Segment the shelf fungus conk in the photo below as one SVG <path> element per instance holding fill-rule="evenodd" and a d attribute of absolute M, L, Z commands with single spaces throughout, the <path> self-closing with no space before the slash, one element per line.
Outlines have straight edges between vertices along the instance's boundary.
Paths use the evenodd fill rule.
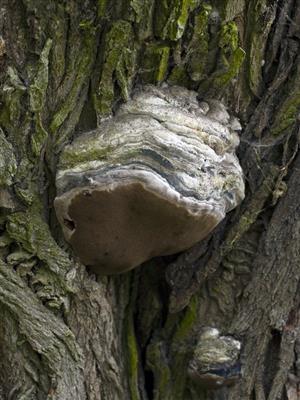
<path fill-rule="evenodd" d="M 130 101 L 122 105 L 114 117 L 102 122 L 97 130 L 81 135 L 65 148 L 61 155 L 56 179 L 57 189 L 55 209 L 65 237 L 84 264 L 90 266 L 96 273 L 105 274 L 120 273 L 133 268 L 153 257 L 173 254 L 185 250 L 208 235 L 227 213 L 241 202 L 244 196 L 244 185 L 241 168 L 234 152 L 239 142 L 237 131 L 241 129 L 237 120 L 230 117 L 223 105 L 218 100 L 198 103 L 197 93 L 178 86 L 159 88 L 149 85 L 135 93 Z"/>
<path fill-rule="evenodd" d="M 189 363 L 188 368 L 188 376 L 195 382 L 206 388 L 215 389 L 225 386 L 233 385 L 241 376 L 241 367 L 239 359 L 241 346 L 239 341 L 229 336 L 221 336 L 218 330 L 214 328 L 206 328 L 202 333 L 196 346 L 193 357 Z"/>

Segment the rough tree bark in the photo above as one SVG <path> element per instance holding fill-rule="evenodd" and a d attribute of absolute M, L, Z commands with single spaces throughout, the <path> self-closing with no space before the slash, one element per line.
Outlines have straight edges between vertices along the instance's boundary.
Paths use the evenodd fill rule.
<path fill-rule="evenodd" d="M 205 400 L 257 400 L 296 399 L 300 372 L 299 308 L 300 258 L 300 207 L 298 198 L 300 189 L 299 121 L 300 92 L 300 0 L 82 0 L 0 0 L 0 81 L 1 85 L 0 140 L 0 399 L 114 400 L 118 399 Z M 148 82 L 177 84 L 199 91 L 199 97 L 223 99 L 233 113 L 239 116 L 244 127 L 238 154 L 244 171 L 247 188 L 245 200 L 239 208 L 230 213 L 210 237 L 183 254 L 152 260 L 134 271 L 120 276 L 97 278 L 78 262 L 64 241 L 53 210 L 57 158 L 64 145 L 81 132 L 89 130 L 127 99 L 135 86 Z M 217 327 L 224 335 L 232 335 L 242 342 L 241 358 L 242 376 L 234 386 L 213 390 L 202 388 L 187 377 L 187 366 L 195 350 L 201 327 Z"/>

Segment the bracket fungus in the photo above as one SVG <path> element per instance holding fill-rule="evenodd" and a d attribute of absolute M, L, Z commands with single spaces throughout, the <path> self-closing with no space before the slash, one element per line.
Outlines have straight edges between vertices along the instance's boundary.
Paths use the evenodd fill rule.
<path fill-rule="evenodd" d="M 204 387 L 214 389 L 224 386 L 229 386 L 234 384 L 241 376 L 241 365 L 239 359 L 241 347 L 241 343 L 237 340 L 230 336 L 221 336 L 219 331 L 215 328 L 206 327 L 201 334 L 197 345 L 195 349 L 193 357 L 190 361 L 188 367 L 188 375 L 193 381 Z"/>
<path fill-rule="evenodd" d="M 172 254 L 185 250 L 208 235 L 224 217 L 226 213 L 238 205 L 244 197 L 244 185 L 241 168 L 234 152 L 239 142 L 237 131 L 240 127 L 238 121 L 230 117 L 222 103 L 215 101 L 198 103 L 197 93 L 178 86 L 160 88 L 149 85 L 137 91 L 129 101 L 121 106 L 114 117 L 102 122 L 98 129 L 79 136 L 61 154 L 56 180 L 57 190 L 55 209 L 65 237 L 84 264 L 90 266 L 96 273 L 105 274 L 120 273 L 133 268 L 153 257 Z"/>

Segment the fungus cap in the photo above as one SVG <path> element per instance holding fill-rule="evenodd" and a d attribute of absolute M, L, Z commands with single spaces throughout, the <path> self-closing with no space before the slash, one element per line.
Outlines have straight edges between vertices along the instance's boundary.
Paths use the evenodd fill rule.
<path fill-rule="evenodd" d="M 188 248 L 209 234 L 216 225 L 224 218 L 226 213 L 240 203 L 244 195 L 244 186 L 241 168 L 234 151 L 239 141 L 235 131 L 223 121 L 229 121 L 229 115 L 222 104 L 214 101 L 214 118 L 209 117 L 207 109 L 199 107 L 195 92 L 179 87 L 158 88 L 150 85 L 136 93 L 130 101 L 121 106 L 115 117 L 101 123 L 97 130 L 81 135 L 65 148 L 61 155 L 56 181 L 58 194 L 55 200 L 55 209 L 65 237 L 84 264 L 91 266 L 98 274 L 110 274 L 123 272 L 139 265 L 152 257 L 173 254 Z"/>

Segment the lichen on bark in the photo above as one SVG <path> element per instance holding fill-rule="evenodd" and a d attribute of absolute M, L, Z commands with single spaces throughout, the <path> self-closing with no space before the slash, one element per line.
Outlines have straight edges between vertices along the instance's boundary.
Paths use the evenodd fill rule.
<path fill-rule="evenodd" d="M 113 23 L 107 34 L 105 43 L 105 49 L 103 53 L 103 64 L 101 70 L 100 80 L 95 89 L 94 102 L 95 107 L 100 117 L 105 117 L 111 113 L 112 108 L 115 97 L 115 84 L 117 84 L 121 93 L 122 100 L 127 100 L 129 96 L 129 91 L 131 87 L 131 81 L 133 77 L 135 60 L 134 36 L 131 24 L 128 21 L 120 20 Z"/>

